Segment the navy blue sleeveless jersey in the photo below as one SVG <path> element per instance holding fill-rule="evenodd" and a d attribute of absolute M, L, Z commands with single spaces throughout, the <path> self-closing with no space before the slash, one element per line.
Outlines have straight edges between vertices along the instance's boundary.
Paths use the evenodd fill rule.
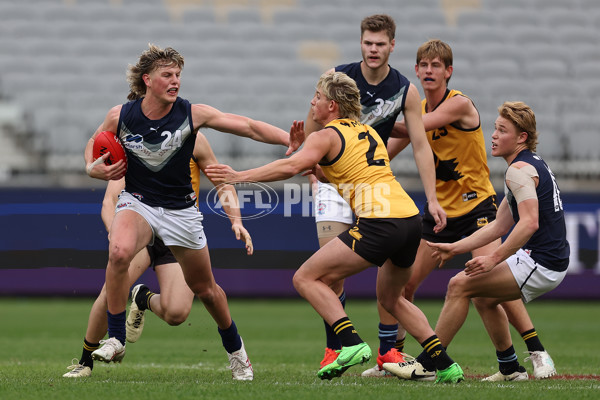
<path fill-rule="evenodd" d="M 563 271 L 567 269 L 569 260 L 570 248 L 566 236 L 566 230 L 563 207 L 559 189 L 554 176 L 547 164 L 537 155 L 528 150 L 522 150 L 511 164 L 520 161 L 525 162 L 535 167 L 539 177 L 539 182 L 536 189 L 538 200 L 539 214 L 538 229 L 523 247 L 524 250 L 529 251 L 533 260 L 548 269 L 556 271 Z M 517 203 L 511 191 L 505 186 L 505 192 L 509 206 L 515 222 L 519 222 L 519 217 Z"/>
<path fill-rule="evenodd" d="M 125 190 L 149 206 L 173 209 L 181 209 L 194 205 L 196 197 L 191 185 L 190 164 L 195 142 L 195 137 L 191 112 L 191 104 L 185 99 L 177 98 L 170 112 L 160 120 L 151 120 L 144 115 L 141 109 L 142 98 L 123 104 L 118 123 L 118 135 L 126 151 L 128 160 L 128 168 L 125 177 Z"/>
<path fill-rule="evenodd" d="M 361 122 L 374 128 L 380 136 L 386 145 L 397 118 L 404 109 L 406 96 L 407 95 L 410 83 L 408 79 L 395 69 L 391 67 L 388 76 L 380 83 L 376 86 L 370 85 L 364 77 L 361 71 L 360 62 L 341 65 L 336 67 L 335 71 L 343 72 L 355 80 L 360 91 L 362 109 L 361 116 Z"/>

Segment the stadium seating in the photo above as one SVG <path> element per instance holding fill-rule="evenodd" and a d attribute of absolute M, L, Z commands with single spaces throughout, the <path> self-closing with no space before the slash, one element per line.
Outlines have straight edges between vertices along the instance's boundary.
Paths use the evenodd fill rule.
<path fill-rule="evenodd" d="M 492 9 L 497 19 L 497 25 L 502 26 L 504 30 L 511 30 L 515 27 L 522 26 L 540 26 L 542 23 L 542 17 L 540 13 L 530 12 L 524 12 L 521 7 L 507 7 L 503 8 Z M 503 1 L 501 5 L 505 5 Z M 524 2 L 520 1 L 518 2 L 522 3 Z"/>
<path fill-rule="evenodd" d="M 445 8 L 450 2 L 436 0 L 401 2 L 394 0 L 270 0 L 193 1 L 189 0 L 84 0 L 70 1 L 54 0 L 0 1 L 0 97 L 22 107 L 28 117 L 37 149 L 45 150 L 47 171 L 81 171 L 81 154 L 89 136 L 100 123 L 111 106 L 125 101 L 128 91 L 125 75 L 127 65 L 135 62 L 148 43 L 176 47 L 186 58 L 181 94 L 194 102 L 208 103 L 224 110 L 266 120 L 286 129 L 293 120 L 305 117 L 317 78 L 326 69 L 340 63 L 360 60 L 359 23 L 362 17 L 377 12 L 389 12 L 397 21 L 396 50 L 389 61 L 415 83 L 414 62 L 417 46 L 427 39 L 437 37 L 451 43 L 455 55 L 455 72 L 449 86 L 464 90 L 477 104 L 487 136 L 491 133 L 497 107 L 504 101 L 518 99 L 530 102 L 544 131 L 540 148 L 550 157 L 583 160 L 598 157 L 599 143 L 589 128 L 598 122 L 590 117 L 595 113 L 577 114 L 584 121 L 575 122 L 569 114 L 589 97 L 598 100 L 600 87 L 598 39 L 600 35 L 600 1 L 594 0 L 481 0 L 480 6 Z M 215 134 L 213 144 L 217 155 L 240 161 L 278 155 L 271 147 L 256 143 L 239 142 L 233 137 Z M 70 161 L 55 163 L 57 155 Z"/>

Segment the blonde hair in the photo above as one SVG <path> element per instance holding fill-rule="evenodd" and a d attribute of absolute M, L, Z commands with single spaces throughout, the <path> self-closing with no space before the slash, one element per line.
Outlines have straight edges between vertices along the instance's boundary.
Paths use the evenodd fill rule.
<path fill-rule="evenodd" d="M 527 139 L 525 144 L 530 151 L 535 152 L 538 142 L 538 134 L 536 127 L 536 120 L 534 112 L 528 105 L 523 102 L 517 101 L 506 101 L 498 109 L 499 115 L 508 120 L 516 127 L 518 132 L 523 132 L 527 133 Z"/>
<path fill-rule="evenodd" d="M 171 47 L 163 49 L 153 44 L 148 44 L 149 48 L 142 53 L 138 61 L 135 65 L 129 65 L 127 72 L 127 81 L 130 88 L 130 94 L 126 97 L 130 100 L 135 100 L 144 96 L 146 92 L 146 86 L 142 76 L 150 73 L 159 68 L 174 65 L 182 69 L 184 65 L 184 57 Z"/>
<path fill-rule="evenodd" d="M 363 19 L 361 23 L 361 38 L 365 31 L 378 32 L 385 31 L 391 42 L 395 37 L 396 25 L 392 17 L 388 15 L 382 14 L 377 14 L 375 15 L 369 16 Z"/>
<path fill-rule="evenodd" d="M 422 59 L 434 60 L 437 56 L 444 64 L 446 68 L 453 65 L 453 55 L 451 47 L 446 43 L 438 39 L 431 39 L 424 43 L 418 48 L 416 56 L 416 64 L 418 65 Z M 446 82 L 447 84 L 449 82 L 450 78 L 448 78 Z"/>
<path fill-rule="evenodd" d="M 344 73 L 336 71 L 337 72 L 326 73 L 321 76 L 317 84 L 317 88 L 321 90 L 326 97 L 336 102 L 339 108 L 339 117 L 357 120 L 359 121 L 361 113 L 360 92 L 355 81 Z"/>

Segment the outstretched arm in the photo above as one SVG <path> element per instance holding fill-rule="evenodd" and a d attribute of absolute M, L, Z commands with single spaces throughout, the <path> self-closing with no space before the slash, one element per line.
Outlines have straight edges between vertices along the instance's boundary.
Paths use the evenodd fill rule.
<path fill-rule="evenodd" d="M 229 184 L 224 184 L 220 185 L 211 180 L 216 187 L 223 210 L 227 215 L 231 223 L 231 226 L 237 240 L 242 240 L 245 244 L 248 256 L 253 254 L 253 245 L 251 236 L 243 225 L 242 220 L 237 193 L 234 187 Z M 194 151 L 194 157 L 199 168 L 206 174 L 205 170 L 208 165 L 218 163 L 213 151 L 206 137 L 202 133 L 197 132 Z"/>
<path fill-rule="evenodd" d="M 224 113 L 210 106 L 202 104 L 194 104 L 192 107 L 192 114 L 194 121 L 194 126 L 198 128 L 203 127 L 208 127 L 223 132 L 231 133 L 236 135 L 250 138 L 254 140 L 272 144 L 280 144 L 288 147 L 286 154 L 287 155 L 298 149 L 304 140 L 304 136 L 298 136 L 299 133 L 290 134 L 279 128 L 265 122 L 255 120 L 242 116 L 234 114 Z"/>
<path fill-rule="evenodd" d="M 482 228 L 476 231 L 471 235 L 456 242 L 452 243 L 438 243 L 426 242 L 434 251 L 432 256 L 441 260 L 440 267 L 448 260 L 452 258 L 456 255 L 466 253 L 490 243 L 506 234 L 514 224 L 514 220 L 510 212 L 506 198 L 504 198 L 499 207 L 496 215 L 496 219 Z M 495 265 L 508 257 L 508 255 L 502 259 L 499 259 Z"/>
<path fill-rule="evenodd" d="M 325 129 L 309 135 L 303 148 L 288 158 L 284 159 L 280 159 L 263 166 L 253 169 L 239 172 L 226 165 L 211 165 L 207 167 L 206 172 L 209 177 L 216 182 L 221 183 L 230 182 L 264 182 L 284 180 L 294 176 L 299 173 L 313 168 L 319 161 L 325 157 L 330 147 L 330 134 L 331 129 Z M 303 130 L 303 121 L 294 121 L 291 130 Z"/>

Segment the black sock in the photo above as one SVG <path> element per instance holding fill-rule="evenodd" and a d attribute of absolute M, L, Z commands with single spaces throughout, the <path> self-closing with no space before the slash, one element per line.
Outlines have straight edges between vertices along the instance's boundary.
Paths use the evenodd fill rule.
<path fill-rule="evenodd" d="M 434 362 L 431 359 L 425 350 L 423 350 L 416 358 L 416 359 L 426 370 L 431 371 L 435 371 L 436 369 Z"/>
<path fill-rule="evenodd" d="M 325 321 L 323 321 L 325 326 L 326 338 L 326 347 L 335 350 L 340 350 L 342 346 L 339 340 L 332 327 Z M 345 309 L 345 303 L 346 297 L 345 292 L 341 292 L 343 293 L 338 297 L 341 303 L 343 308 Z"/>
<path fill-rule="evenodd" d="M 156 293 L 151 292 L 146 285 L 141 286 L 136 295 L 135 299 L 133 299 L 140 310 L 150 310 L 151 312 L 150 300 Z"/>
<path fill-rule="evenodd" d="M 92 343 L 88 342 L 84 337 L 84 342 L 83 347 L 81 359 L 80 358 L 79 364 L 90 367 L 90 369 L 93 369 L 93 360 L 91 356 L 92 352 L 99 348 L 100 344 L 98 343 Z"/>
<path fill-rule="evenodd" d="M 428 357 L 436 370 L 443 370 L 451 366 L 454 362 L 449 356 L 446 352 L 445 348 L 441 344 L 439 339 L 435 334 L 420 344 L 424 348 L 424 352 Z M 429 370 L 430 362 L 427 366 L 422 363 L 425 368 Z"/>
<path fill-rule="evenodd" d="M 233 320 L 230 327 L 224 330 L 218 329 L 218 331 L 221 337 L 223 346 L 229 354 L 241 349 L 242 345 L 241 338 L 238 333 L 237 328 Z"/>
<path fill-rule="evenodd" d="M 406 337 L 401 338 L 403 339 L 397 339 L 395 344 L 395 348 L 400 352 L 403 352 L 405 344 L 405 341 Z"/>
<path fill-rule="evenodd" d="M 522 337 L 526 345 L 529 352 L 540 351 L 546 351 L 540 341 L 535 328 L 521 333 L 521 337 Z"/>
<path fill-rule="evenodd" d="M 348 317 L 344 317 L 332 324 L 332 328 L 338 337 L 343 347 L 344 346 L 351 346 L 359 344 L 363 342 Z"/>
<path fill-rule="evenodd" d="M 516 354 L 513 346 L 512 345 L 504 351 L 496 351 L 499 368 L 500 372 L 505 375 L 509 375 L 519 370 L 520 364 L 519 366 L 518 358 Z"/>

